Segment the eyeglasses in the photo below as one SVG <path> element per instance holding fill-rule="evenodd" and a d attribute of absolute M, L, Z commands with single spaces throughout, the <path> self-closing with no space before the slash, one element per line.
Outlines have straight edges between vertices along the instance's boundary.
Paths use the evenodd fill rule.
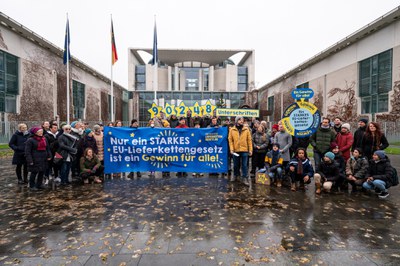
<path fill-rule="evenodd" d="M 65 130 L 71 130 L 71 128 L 65 128 Z"/>

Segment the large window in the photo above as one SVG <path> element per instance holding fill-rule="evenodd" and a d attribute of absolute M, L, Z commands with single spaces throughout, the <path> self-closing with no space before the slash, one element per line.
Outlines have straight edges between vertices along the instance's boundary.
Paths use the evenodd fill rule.
<path fill-rule="evenodd" d="M 268 111 L 272 112 L 271 113 L 271 117 L 273 115 L 274 109 L 274 96 L 270 96 L 269 98 L 268 96 Z"/>
<path fill-rule="evenodd" d="M 309 88 L 309 83 L 307 82 L 302 84 L 301 84 L 295 87 L 298 88 Z"/>
<path fill-rule="evenodd" d="M 248 70 L 246 66 L 238 66 L 238 91 L 247 91 L 248 85 Z"/>
<path fill-rule="evenodd" d="M 17 97 L 15 97 L 19 94 L 18 73 L 18 58 L 12 55 L 2 51 L 0 51 L 0 112 L 16 113 L 16 101 Z"/>
<path fill-rule="evenodd" d="M 135 86 L 136 90 L 145 90 L 146 88 L 146 66 L 144 65 L 136 65 L 135 68 Z"/>
<path fill-rule="evenodd" d="M 389 50 L 364 60 L 359 63 L 359 95 L 361 99 L 361 113 L 371 113 L 388 112 L 388 93 L 392 88 L 392 50 Z"/>
<path fill-rule="evenodd" d="M 74 114 L 74 118 L 77 119 L 84 119 L 85 98 L 85 85 L 77 81 L 73 80 L 73 98 Z"/>

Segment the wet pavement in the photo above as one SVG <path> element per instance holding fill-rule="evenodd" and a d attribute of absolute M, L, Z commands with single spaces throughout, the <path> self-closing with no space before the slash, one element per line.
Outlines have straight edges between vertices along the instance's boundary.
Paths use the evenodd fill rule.
<path fill-rule="evenodd" d="M 400 265 L 399 186 L 389 189 L 390 196 L 383 200 L 372 194 L 361 193 L 353 194 L 332 194 L 314 195 L 314 186 L 310 185 L 306 192 L 292 192 L 287 188 L 279 188 L 253 184 L 251 189 L 238 183 L 230 183 L 224 178 L 211 176 L 178 178 L 173 173 L 170 179 L 157 176 L 151 179 L 146 173 L 140 180 L 108 180 L 103 184 L 66 187 L 32 193 L 24 186 L 18 186 L 10 160 L 2 159 L 0 165 L 0 264 L 9 265 L 260 265 L 268 264 L 285 265 Z M 400 156 L 391 156 L 391 160 L 400 173 Z"/>

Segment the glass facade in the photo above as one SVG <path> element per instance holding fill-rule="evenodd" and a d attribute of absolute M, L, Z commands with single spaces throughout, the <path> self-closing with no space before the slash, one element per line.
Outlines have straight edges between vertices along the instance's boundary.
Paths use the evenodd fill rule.
<path fill-rule="evenodd" d="M 167 104 L 178 105 L 182 100 L 186 106 L 193 106 L 197 101 L 200 105 L 204 105 L 209 99 L 215 106 L 222 96 L 225 103 L 230 102 L 230 108 L 238 108 L 245 103 L 245 92 L 188 92 L 184 91 L 180 92 L 174 91 L 165 91 L 161 92 L 157 92 L 157 99 L 164 99 L 164 105 Z M 147 111 L 151 108 L 154 98 L 154 92 L 139 92 L 139 116 L 140 126 L 146 126 L 150 118 L 150 113 Z M 135 114 L 134 117 L 138 117 Z"/>
<path fill-rule="evenodd" d="M 247 91 L 248 87 L 248 68 L 245 66 L 239 66 L 237 67 L 238 73 L 238 91 Z"/>
<path fill-rule="evenodd" d="M 2 51 L 0 51 L 0 112 L 16 113 L 16 100 L 19 93 L 19 84 L 18 79 L 19 81 L 18 64 L 18 58 L 12 55 Z"/>
<path fill-rule="evenodd" d="M 361 113 L 365 114 L 370 113 L 388 112 L 388 93 L 392 88 L 392 50 L 388 50 L 359 62 L 359 95 L 361 99 Z"/>
<path fill-rule="evenodd" d="M 135 68 L 135 86 L 136 90 L 145 90 L 146 88 L 146 66 L 144 65 L 136 65 Z"/>

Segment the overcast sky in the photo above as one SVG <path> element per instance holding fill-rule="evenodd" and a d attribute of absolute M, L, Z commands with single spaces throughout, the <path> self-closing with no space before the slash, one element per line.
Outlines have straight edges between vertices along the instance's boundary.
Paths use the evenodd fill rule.
<path fill-rule="evenodd" d="M 197 49 L 255 49 L 256 86 L 260 87 L 303 62 L 364 26 L 400 5 L 400 1 L 388 0 L 338 0 L 334 1 L 312 0 L 284 0 L 278 1 L 256 0 L 204 0 L 200 1 L 178 0 L 67 0 L 63 1 L 47 0 L 1 0 L 0 11 L 62 49 L 64 42 L 66 12 L 70 16 L 71 54 L 106 76 L 110 77 L 111 46 L 110 41 L 110 14 L 113 16 L 115 37 L 119 60 L 114 66 L 114 81 L 127 88 L 128 78 L 128 63 L 127 56 L 129 47 L 152 48 L 153 38 L 154 17 L 156 14 L 158 37 L 158 48 Z"/>

